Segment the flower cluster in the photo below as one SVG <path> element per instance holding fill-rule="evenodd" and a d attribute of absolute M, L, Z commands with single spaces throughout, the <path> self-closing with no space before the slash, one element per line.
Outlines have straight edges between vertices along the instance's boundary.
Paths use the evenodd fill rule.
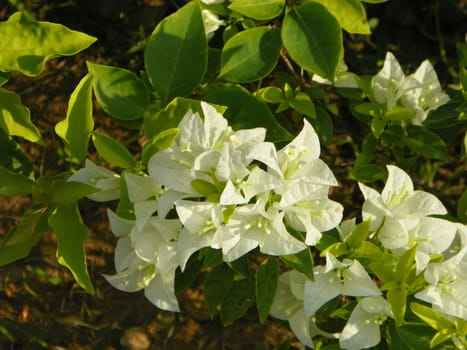
<path fill-rule="evenodd" d="M 429 60 L 423 61 L 414 73 L 409 76 L 405 75 L 398 61 L 392 53 L 387 52 L 383 67 L 372 80 L 373 91 L 373 97 L 376 102 L 384 105 L 388 111 L 392 110 L 397 107 L 401 107 L 407 109 L 413 117 L 409 121 L 414 125 L 420 125 L 426 118 L 429 112 L 448 102 L 449 98 L 447 94 L 442 90 L 436 73 L 432 65 Z"/>
<path fill-rule="evenodd" d="M 109 217 L 112 230 L 119 239 L 115 255 L 116 275 L 106 277 L 115 287 L 127 291 L 134 291 L 144 288 L 147 298 L 159 307 L 168 310 L 178 310 L 174 289 L 174 274 L 178 266 L 183 271 L 191 255 L 205 246 L 222 250 L 223 261 L 230 262 L 239 258 L 258 247 L 261 253 L 277 256 L 295 254 L 318 242 L 323 232 L 336 227 L 342 219 L 343 207 L 328 198 L 329 187 L 338 184 L 327 164 L 319 159 L 320 147 L 318 137 L 311 125 L 305 121 L 303 129 L 293 141 L 278 151 L 272 143 L 265 141 L 266 130 L 262 128 L 234 131 L 228 124 L 227 120 L 210 105 L 202 103 L 202 114 L 188 112 L 178 126 L 178 132 L 171 146 L 153 155 L 148 164 L 148 174 L 125 173 L 123 177 L 134 215 L 132 220 L 124 219 L 109 211 Z M 98 169 L 90 161 L 87 166 L 76 173 L 75 180 L 91 168 Z M 176 219 L 169 219 L 171 213 L 176 213 Z M 114 178 L 114 174 L 101 173 Z"/>
<path fill-rule="evenodd" d="M 428 305 L 449 323 L 467 319 L 467 227 L 439 218 L 448 212 L 441 202 L 432 194 L 415 189 L 409 175 L 396 166 L 387 165 L 388 177 L 381 193 L 363 184 L 358 184 L 364 198 L 360 224 L 354 219 L 342 221 L 343 205 L 328 199 L 328 191 L 338 183 L 329 167 L 319 158 L 320 146 L 317 134 L 307 120 L 298 135 L 280 150 L 265 140 L 266 129 L 233 130 L 223 116 L 211 105 L 201 102 L 199 113 L 187 112 L 181 120 L 170 146 L 154 154 L 148 161 L 146 173 L 125 171 L 121 177 L 90 162 L 71 177 L 71 181 L 81 181 L 102 189 L 99 193 L 91 195 L 94 200 L 116 199 L 116 193 L 122 192 L 120 201 L 126 201 L 128 217 L 121 217 L 109 209 L 108 214 L 112 231 L 118 238 L 115 254 L 116 274 L 104 276 L 114 287 L 129 292 L 143 289 L 147 298 L 160 309 L 179 311 L 174 284 L 177 268 L 184 272 L 192 255 L 206 247 L 218 250 L 224 262 L 231 262 L 257 249 L 263 254 L 278 256 L 296 254 L 310 247 L 323 258 L 323 265 L 315 265 L 311 274 L 306 275 L 295 270 L 286 271 L 280 276 L 270 311 L 271 316 L 288 321 L 293 331 L 302 344 L 314 348 L 314 337 L 333 339 L 344 349 L 361 349 L 378 345 L 382 326 L 391 318 L 398 324 L 404 321 L 408 296 Z M 347 310 L 346 323 L 341 329 L 329 330 L 322 326 L 323 311 L 330 304 Z"/>
<path fill-rule="evenodd" d="M 325 251 L 326 265 L 314 267 L 314 281 L 296 271 L 285 272 L 280 278 L 271 312 L 277 318 L 288 320 L 292 330 L 303 344 L 314 348 L 313 337 L 320 336 L 338 339 L 341 349 L 365 349 L 380 343 L 380 326 L 389 318 L 394 318 L 393 309 L 397 306 L 389 303 L 389 290 L 396 287 L 396 283 L 406 283 L 407 293 L 414 294 L 415 298 L 433 305 L 433 309 L 451 320 L 467 320 L 467 245 L 467 231 L 466 226 L 430 216 L 446 214 L 446 210 L 439 200 L 429 193 L 414 190 L 412 181 L 406 173 L 397 167 L 389 165 L 386 184 L 381 194 L 363 184 L 359 184 L 365 199 L 361 217 L 369 224 L 365 242 L 372 247 L 379 247 L 379 252 L 369 249 L 358 251 L 349 249 L 350 237 L 358 230 L 354 220 L 344 221 L 339 228 L 340 243 L 336 253 L 344 258 L 339 259 L 331 253 L 332 249 Z M 316 320 L 322 306 L 334 298 L 355 297 L 356 303 L 348 320 L 341 332 L 330 334 L 318 327 Z M 402 280 L 396 273 L 405 253 L 415 248 L 414 263 L 410 262 L 406 269 L 412 271 L 412 276 Z M 372 261 L 386 264 L 393 280 L 378 280 L 382 275 L 372 273 Z M 397 302 L 405 304 L 405 299 Z"/>

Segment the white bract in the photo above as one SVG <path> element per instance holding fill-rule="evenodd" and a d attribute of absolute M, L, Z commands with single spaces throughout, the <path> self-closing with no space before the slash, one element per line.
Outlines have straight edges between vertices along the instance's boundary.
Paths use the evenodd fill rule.
<path fill-rule="evenodd" d="M 348 67 L 344 61 L 340 60 L 338 63 L 334 81 L 332 82 L 316 74 L 313 75 L 312 80 L 317 82 L 321 84 L 327 84 L 325 85 L 331 84 L 339 88 L 358 88 L 358 79 L 357 75 L 353 73 L 348 71 Z"/>
<path fill-rule="evenodd" d="M 120 218 L 109 210 L 109 218 L 112 230 L 119 239 L 115 251 L 115 275 L 105 275 L 106 280 L 116 288 L 128 292 L 132 292 L 144 289 L 145 295 L 152 303 L 162 309 L 170 311 L 179 311 L 178 302 L 175 295 L 174 286 L 175 271 L 178 266 L 175 243 L 182 224 L 177 220 L 169 220 L 153 217 L 139 230 L 135 222 Z"/>
<path fill-rule="evenodd" d="M 305 314 L 310 317 L 316 313 L 320 307 L 330 300 L 340 295 L 353 296 L 376 296 L 381 294 L 380 290 L 372 280 L 362 265 L 356 260 L 346 259 L 340 263 L 331 253 L 326 253 L 326 266 L 316 266 L 314 269 L 314 281 L 306 281 L 304 293 Z"/>
<path fill-rule="evenodd" d="M 452 223 L 445 220 L 428 217 L 432 215 L 445 215 L 447 211 L 441 202 L 433 195 L 424 191 L 414 190 L 413 184 L 408 174 L 396 166 L 388 165 L 387 167 L 389 174 L 384 188 L 381 194 L 374 190 L 360 183 L 359 185 L 365 199 L 362 209 L 363 220 L 371 220 L 370 229 L 377 232 L 377 237 L 386 248 L 400 254 L 409 249 L 415 244 L 419 244 L 417 252 L 418 273 L 422 270 L 428 261 L 429 255 L 441 253 L 450 247 L 456 233 L 456 226 Z"/>
<path fill-rule="evenodd" d="M 71 176 L 69 177 L 68 181 L 80 182 L 94 187 L 100 189 L 100 192 L 94 193 L 87 196 L 91 200 L 99 202 L 115 200 L 120 198 L 120 176 L 112 171 L 96 165 L 90 160 L 86 158 L 85 162 L 85 166 L 77 171 Z"/>
<path fill-rule="evenodd" d="M 361 299 L 353 310 L 348 321 L 347 322 L 339 337 L 339 344 L 342 349 L 355 350 L 370 348 L 380 343 L 381 337 L 380 327 L 390 315 L 392 317 L 389 304 L 382 296 L 371 296 Z"/>
<path fill-rule="evenodd" d="M 383 67 L 373 78 L 372 83 L 373 98 L 377 102 L 384 105 L 388 111 L 398 107 L 403 107 L 413 114 L 410 123 L 417 125 L 421 125 L 426 118 L 429 112 L 448 102 L 450 98 L 442 90 L 434 68 L 428 60 L 423 61 L 414 74 L 406 77 L 398 61 L 391 52 L 387 52 Z"/>
<path fill-rule="evenodd" d="M 225 25 L 225 22 L 218 17 L 215 13 L 207 9 L 203 9 L 201 12 L 202 14 L 205 30 L 208 40 L 212 38 L 213 37 L 215 32 L 221 27 L 219 26 Z"/>
<path fill-rule="evenodd" d="M 417 69 L 412 78 L 416 80 L 419 84 L 419 86 L 404 93 L 401 100 L 403 105 L 414 113 L 414 117 L 411 122 L 415 125 L 421 125 L 426 118 L 428 113 L 449 101 L 449 97 L 442 89 L 435 71 L 429 60 L 425 60 Z"/>
<path fill-rule="evenodd" d="M 279 277 L 278 285 L 270 311 L 271 315 L 279 319 L 288 321 L 291 329 L 301 343 L 309 347 L 314 348 L 313 337 L 320 335 L 330 338 L 337 338 L 338 334 L 331 334 L 323 331 L 318 328 L 315 322 L 315 318 L 306 316 L 304 305 L 304 293 L 305 283 L 309 280 L 306 276 L 296 271 L 292 270 L 284 273 Z"/>
<path fill-rule="evenodd" d="M 422 291 L 416 294 L 415 297 L 431 304 L 433 308 L 443 314 L 467 320 L 467 246 L 464 246 L 458 253 L 442 263 L 430 263 L 426 269 L 424 276 L 428 286 Z"/>

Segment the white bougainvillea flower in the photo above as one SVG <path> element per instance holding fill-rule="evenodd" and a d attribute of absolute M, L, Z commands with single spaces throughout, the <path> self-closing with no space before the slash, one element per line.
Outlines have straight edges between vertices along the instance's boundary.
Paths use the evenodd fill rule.
<path fill-rule="evenodd" d="M 401 97 L 402 105 L 414 112 L 414 118 L 410 121 L 415 125 L 421 125 L 426 118 L 428 113 L 449 101 L 449 97 L 442 89 L 436 73 L 432 65 L 429 60 L 424 60 L 413 75 L 412 78 L 419 82 L 419 86 L 413 89 L 406 91 Z"/>
<path fill-rule="evenodd" d="M 175 295 L 174 286 L 175 271 L 178 266 L 175 244 L 181 227 L 179 220 L 167 220 L 155 217 L 147 221 L 142 229 L 138 229 L 136 221 L 123 219 L 109 211 L 109 218 L 112 230 L 119 239 L 115 251 L 115 262 L 116 274 L 104 276 L 109 283 L 116 288 L 123 291 L 132 292 L 144 289 L 145 296 L 155 305 L 162 309 L 170 311 L 179 311 L 178 302 Z"/>
<path fill-rule="evenodd" d="M 124 177 L 127 188 L 128 195 L 130 202 L 134 203 L 141 202 L 154 198 L 157 199 L 163 194 L 163 190 L 160 184 L 151 177 L 125 172 Z"/>
<path fill-rule="evenodd" d="M 309 317 L 315 314 L 318 309 L 330 300 L 340 295 L 355 296 L 372 296 L 381 295 L 380 291 L 358 260 L 345 259 L 341 262 L 335 258 L 331 253 L 326 253 L 326 266 L 315 266 L 314 271 L 315 281 L 308 280 L 305 285 L 304 296 L 305 314 Z"/>
<path fill-rule="evenodd" d="M 370 348 L 380 343 L 381 337 L 380 327 L 386 320 L 388 316 L 392 316 L 389 303 L 382 296 L 372 296 L 361 299 L 352 312 L 342 332 L 339 337 L 339 344 L 342 349 L 355 350 Z"/>
<path fill-rule="evenodd" d="M 386 105 L 388 110 L 392 109 L 396 106 L 398 101 L 404 93 L 419 86 L 421 84 L 416 80 L 408 77 L 407 79 L 399 63 L 395 57 L 391 52 L 387 52 L 383 67 L 373 78 L 372 82 L 374 99 L 379 103 Z"/>
<path fill-rule="evenodd" d="M 421 219 L 426 216 L 433 215 L 443 215 L 447 213 L 446 209 L 440 201 L 433 195 L 427 192 L 414 190 L 412 181 L 408 175 L 401 169 L 392 165 L 387 166 L 389 175 L 384 188 L 381 194 L 374 190 L 360 183 L 359 186 L 365 199 L 362 209 L 362 214 L 363 220 L 371 219 L 370 228 L 373 232 L 378 230 L 378 237 L 383 245 L 389 249 L 410 248 L 409 243 L 409 231 L 415 230 Z M 417 235 L 424 235 L 419 230 Z"/>
<path fill-rule="evenodd" d="M 309 280 L 305 275 L 294 270 L 283 273 L 279 278 L 278 284 L 270 312 L 273 317 L 288 321 L 292 331 L 301 343 L 311 348 L 314 348 L 313 337 L 320 335 L 330 338 L 337 338 L 338 334 L 330 334 L 319 329 L 316 325 L 314 317 L 307 317 L 305 313 L 304 304 L 304 293 L 305 283 Z"/>
<path fill-rule="evenodd" d="M 86 197 L 94 201 L 101 202 L 115 200 L 120 198 L 120 176 L 112 171 L 103 167 L 98 166 L 88 159 L 85 159 L 85 166 L 77 171 L 71 176 L 69 177 L 68 181 L 80 182 L 92 186 L 101 190 L 100 192 L 94 193 Z"/>
<path fill-rule="evenodd" d="M 443 314 L 467 320 L 467 246 L 464 246 L 457 254 L 441 263 L 430 263 L 426 269 L 424 275 L 426 281 L 428 285 L 425 289 L 415 295 L 415 297 L 431 304 L 433 308 Z"/>
<path fill-rule="evenodd" d="M 176 249 L 177 251 L 177 257 L 182 270 L 183 271 L 190 256 L 195 252 L 204 247 L 211 247 L 215 249 L 221 248 L 221 242 L 218 233 L 221 228 L 222 222 L 222 207 L 218 204 L 206 202 L 198 202 L 182 200 L 176 202 L 176 208 L 178 216 L 184 226 L 179 236 Z"/>
<path fill-rule="evenodd" d="M 221 26 L 225 25 L 225 22 L 218 17 L 215 13 L 207 9 L 203 9 L 201 12 L 202 14 L 206 35 L 208 40 L 212 38 L 214 34 L 220 27 Z"/>
<path fill-rule="evenodd" d="M 329 199 L 328 198 L 328 187 L 306 184 L 299 182 L 292 188 L 284 193 L 276 207 L 285 212 L 285 217 L 288 224 L 295 229 L 306 233 L 305 243 L 309 245 L 315 245 L 320 239 L 322 235 L 321 232 L 327 231 L 337 226 L 342 219 L 343 211 L 342 205 Z"/>
<path fill-rule="evenodd" d="M 240 206 L 235 209 L 226 226 L 222 246 L 225 261 L 232 261 L 240 257 L 259 246 L 260 251 L 265 254 L 274 255 L 285 255 L 294 254 L 304 250 L 307 246 L 302 242 L 293 237 L 287 230 L 284 224 L 284 213 L 275 208 L 271 207 L 266 209 L 266 205 L 269 195 L 266 193 L 257 197 L 257 203 Z"/>

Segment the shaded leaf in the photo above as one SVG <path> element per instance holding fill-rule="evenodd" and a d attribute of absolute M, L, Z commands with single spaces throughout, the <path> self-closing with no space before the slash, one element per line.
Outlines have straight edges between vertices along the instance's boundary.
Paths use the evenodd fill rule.
<path fill-rule="evenodd" d="M 238 281 L 233 281 L 224 298 L 220 310 L 220 316 L 222 324 L 226 326 L 230 324 L 244 315 L 253 302 L 254 296 L 254 282 L 249 279 L 243 279 Z"/>
<path fill-rule="evenodd" d="M 234 275 L 234 272 L 227 264 L 223 263 L 222 264 L 215 266 L 208 274 L 205 281 L 204 288 L 204 292 L 205 302 L 210 316 L 213 317 L 214 314 L 217 308 L 222 302 L 232 283 Z"/>
<path fill-rule="evenodd" d="M 292 255 L 285 255 L 280 257 L 284 262 L 292 268 L 306 275 L 310 280 L 314 281 L 313 266 L 313 257 L 310 249 L 305 249 L 300 252 Z"/>
<path fill-rule="evenodd" d="M 258 311 L 260 322 L 263 323 L 267 319 L 271 306 L 273 302 L 277 287 L 278 283 L 279 273 L 279 266 L 278 262 L 276 258 L 269 258 L 260 264 L 256 274 L 256 303 Z"/>
<path fill-rule="evenodd" d="M 430 159 L 437 159 L 444 160 L 448 158 L 449 156 L 446 146 L 443 140 L 436 134 L 424 128 L 413 127 L 408 129 L 408 135 L 405 140 L 405 144 L 411 149 L 415 152 L 424 157 Z"/>
<path fill-rule="evenodd" d="M 13 172 L 6 169 L 0 166 L 0 195 L 4 196 L 27 195 L 32 194 L 33 190 L 35 186 L 35 182 L 30 179 L 19 173 Z"/>

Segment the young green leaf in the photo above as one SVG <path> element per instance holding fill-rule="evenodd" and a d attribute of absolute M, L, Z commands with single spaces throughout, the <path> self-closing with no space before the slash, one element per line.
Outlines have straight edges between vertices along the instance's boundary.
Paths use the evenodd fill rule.
<path fill-rule="evenodd" d="M 273 302 L 277 287 L 278 283 L 279 271 L 279 267 L 278 262 L 276 258 L 269 258 L 260 264 L 256 274 L 256 302 L 259 315 L 260 322 L 263 323 L 267 319 L 271 306 Z"/>
<path fill-rule="evenodd" d="M 205 281 L 204 288 L 204 296 L 209 315 L 213 317 L 215 312 L 217 308 L 222 302 L 232 283 L 234 275 L 234 272 L 227 264 L 223 263 L 222 264 L 215 266 L 208 274 Z"/>
<path fill-rule="evenodd" d="M 60 24 L 32 20 L 25 14 L 20 12 L 16 12 L 5 22 L 0 23 L 0 37 L 9 39 L 0 41 L 0 71 L 19 71 L 29 76 L 33 76 L 37 75 L 42 71 L 44 64 L 48 59 L 59 56 L 73 55 L 86 48 L 96 41 L 96 38 L 77 31 L 71 30 Z"/>
<path fill-rule="evenodd" d="M 229 9 L 233 10 L 245 16 L 258 20 L 270 20 L 280 15 L 285 5 L 285 0 L 236 0 L 229 5 Z"/>
<path fill-rule="evenodd" d="M 312 0 L 318 2 L 325 6 L 330 13 L 337 19 L 341 27 L 350 33 L 359 34 L 370 34 L 371 30 L 367 21 L 365 9 L 361 3 L 357 0 Z"/>
<path fill-rule="evenodd" d="M 310 118 L 314 118 L 316 117 L 316 113 L 315 106 L 313 102 L 309 96 L 304 92 L 300 91 L 297 91 L 292 98 L 288 100 L 288 102 L 291 108 L 300 113 Z"/>
<path fill-rule="evenodd" d="M 160 97 L 164 105 L 175 97 L 187 95 L 200 84 L 207 70 L 208 50 L 206 33 L 200 7 L 197 1 L 192 1 L 161 21 L 150 36 L 144 55 L 145 66 L 149 80 Z"/>
<path fill-rule="evenodd" d="M 411 303 L 410 306 L 411 311 L 415 314 L 422 320 L 430 326 L 435 329 L 439 331 L 450 328 L 453 326 L 452 322 L 447 318 L 443 316 L 436 311 L 430 307 L 417 303 Z"/>
<path fill-rule="evenodd" d="M 370 220 L 366 220 L 358 224 L 353 230 L 345 239 L 344 241 L 350 248 L 355 249 L 359 248 L 368 237 L 370 233 Z"/>
<path fill-rule="evenodd" d="M 277 63 L 282 45 L 280 34 L 280 29 L 276 28 L 262 27 L 256 27 L 238 33 L 228 40 L 222 51 L 220 78 L 234 82 L 252 82 L 264 78 L 273 70 Z"/>
<path fill-rule="evenodd" d="M 323 5 L 312 2 L 306 2 L 301 5 L 292 7 L 286 14 L 284 20 L 281 34 L 284 45 L 292 59 L 298 64 L 305 69 L 315 73 L 333 82 L 342 48 L 342 34 L 340 26 L 336 19 Z"/>
<path fill-rule="evenodd" d="M 94 127 L 94 122 L 92 116 L 92 75 L 88 73 L 80 82 L 71 95 L 69 102 L 66 118 L 55 125 L 55 132 L 64 140 L 70 154 L 81 162 L 85 159 L 87 155 L 88 145 L 90 134 Z"/>
<path fill-rule="evenodd" d="M 142 118 L 145 110 L 149 103 L 149 90 L 142 80 L 131 72 L 125 69 L 86 62 L 89 70 L 93 76 L 93 87 L 96 98 L 103 110 L 117 120 L 132 120 Z"/>
<path fill-rule="evenodd" d="M 399 287 L 388 290 L 386 297 L 389 303 L 395 320 L 397 325 L 401 325 L 404 321 L 406 311 L 407 295 L 407 289 L 402 287 Z"/>
<path fill-rule="evenodd" d="M 35 182 L 21 174 L 20 173 L 12 172 L 0 166 L 0 195 L 5 196 L 27 195 L 32 194 L 33 190 L 35 186 Z"/>
<path fill-rule="evenodd" d="M 16 93 L 8 91 L 0 87 L 0 126 L 9 136 L 18 136 L 34 143 L 43 144 L 43 140 L 39 131 L 30 120 L 30 112 L 21 102 L 20 98 Z"/>
<path fill-rule="evenodd" d="M 254 296 L 254 281 L 247 279 L 241 279 L 243 280 L 233 281 L 224 298 L 220 310 L 220 316 L 222 324 L 226 326 L 230 324 L 244 315 L 253 302 Z"/>
<path fill-rule="evenodd" d="M 57 239 L 57 251 L 56 253 L 58 262 L 69 269 L 80 286 L 90 293 L 94 293 L 94 289 L 89 276 L 86 265 L 86 259 L 84 245 L 88 235 L 88 229 L 83 223 L 76 203 L 66 205 L 58 205 L 49 217 L 48 222 L 51 228 L 55 231 Z"/>
<path fill-rule="evenodd" d="M 92 132 L 92 140 L 95 147 L 100 156 L 109 162 L 119 167 L 124 168 L 130 168 L 134 167 L 136 163 L 132 155 L 128 149 L 123 145 L 109 136 L 95 132 Z"/>

